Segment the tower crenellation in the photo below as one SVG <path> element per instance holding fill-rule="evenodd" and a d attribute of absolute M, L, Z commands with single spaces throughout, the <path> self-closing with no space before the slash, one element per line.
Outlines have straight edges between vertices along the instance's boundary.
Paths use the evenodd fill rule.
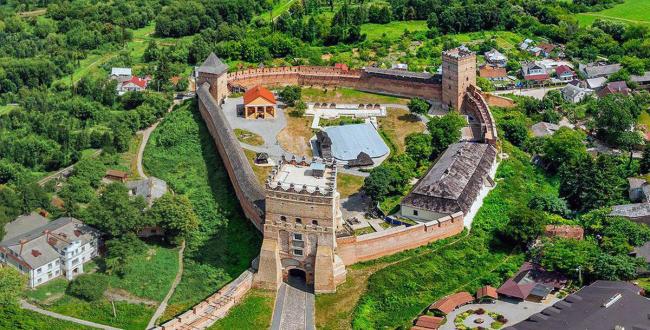
<path fill-rule="evenodd" d="M 468 87 L 472 85 L 476 85 L 476 54 L 464 46 L 462 46 L 442 52 L 442 99 L 441 101 L 443 109 L 460 111 L 463 105 L 463 99 Z"/>

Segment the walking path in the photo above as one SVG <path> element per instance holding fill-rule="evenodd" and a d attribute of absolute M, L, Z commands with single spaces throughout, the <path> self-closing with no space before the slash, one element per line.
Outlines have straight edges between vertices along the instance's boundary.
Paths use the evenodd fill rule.
<path fill-rule="evenodd" d="M 140 144 L 137 156 L 137 166 L 136 164 L 138 174 L 142 179 L 146 179 L 147 175 L 144 172 L 142 163 L 143 155 L 146 146 L 149 138 L 151 134 L 160 123 L 164 117 L 158 120 L 151 126 L 141 131 L 142 135 L 142 140 Z M 175 105 L 180 104 L 180 100 L 174 99 L 167 111 L 167 113 L 171 112 Z"/>
<path fill-rule="evenodd" d="M 23 300 L 20 301 L 21 308 L 32 311 L 55 318 L 91 327 L 107 330 L 121 330 L 121 329 L 100 324 L 75 318 L 68 316 L 63 315 L 42 309 Z"/>
<path fill-rule="evenodd" d="M 314 316 L 315 304 L 314 294 L 295 287 L 283 282 L 279 289 L 275 305 L 271 328 L 273 330 L 315 330 Z"/>
<path fill-rule="evenodd" d="M 175 278 L 167 294 L 156 310 L 149 322 L 146 329 L 152 329 L 156 326 L 156 322 L 162 315 L 166 309 L 168 302 L 181 280 L 184 268 L 183 259 L 183 255 L 185 247 L 185 241 L 183 241 L 180 249 L 178 255 L 179 267 Z"/>

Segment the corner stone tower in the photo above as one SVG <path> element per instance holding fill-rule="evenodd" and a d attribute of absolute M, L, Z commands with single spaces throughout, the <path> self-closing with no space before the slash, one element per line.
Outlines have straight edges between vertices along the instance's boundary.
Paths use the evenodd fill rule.
<path fill-rule="evenodd" d="M 465 46 L 455 48 L 442 52 L 442 105 L 443 109 L 460 111 L 462 107 L 464 96 L 467 89 L 470 85 L 476 85 L 476 57 L 475 53 L 469 50 Z"/>
<path fill-rule="evenodd" d="M 309 164 L 305 160 L 297 161 L 294 157 L 290 162 L 283 158 L 271 173 L 266 183 L 266 212 L 264 228 L 264 237 L 260 254 L 259 269 L 255 279 L 256 286 L 274 290 L 291 275 L 304 277 L 307 284 L 313 286 L 316 293 L 335 292 L 337 285 L 345 281 L 346 271 L 342 261 L 336 254 L 336 230 L 342 226 L 342 217 L 339 207 L 339 194 L 336 190 L 336 164 L 332 162 L 313 161 Z"/>
<path fill-rule="evenodd" d="M 228 67 L 212 52 L 198 69 L 197 88 L 207 81 L 210 85 L 210 94 L 214 97 L 218 104 L 221 104 L 228 94 L 227 79 L 227 75 Z"/>

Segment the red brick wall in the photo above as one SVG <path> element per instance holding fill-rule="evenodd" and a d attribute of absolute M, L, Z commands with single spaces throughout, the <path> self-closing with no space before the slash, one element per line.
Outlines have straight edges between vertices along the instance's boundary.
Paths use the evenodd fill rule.
<path fill-rule="evenodd" d="M 452 236 L 462 232 L 463 228 L 463 218 L 462 213 L 457 215 L 453 218 L 449 217 L 442 218 L 441 220 L 448 219 L 438 224 L 421 224 L 405 228 L 357 236 L 353 236 L 337 238 L 337 253 L 342 259 L 346 266 L 363 261 L 371 260 L 421 246 L 437 240 Z"/>

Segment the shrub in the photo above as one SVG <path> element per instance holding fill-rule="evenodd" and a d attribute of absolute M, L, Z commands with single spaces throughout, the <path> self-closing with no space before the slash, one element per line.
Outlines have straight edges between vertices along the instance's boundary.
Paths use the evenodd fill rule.
<path fill-rule="evenodd" d="M 483 315 L 485 312 L 486 311 L 482 308 L 478 308 L 480 309 L 477 309 L 474 313 L 478 315 Z"/>
<path fill-rule="evenodd" d="M 81 299 L 88 301 L 96 301 L 101 298 L 108 287 L 108 282 L 106 277 L 96 274 L 89 274 L 85 275 L 81 275 L 76 279 L 70 283 L 67 289 L 67 293 Z"/>

